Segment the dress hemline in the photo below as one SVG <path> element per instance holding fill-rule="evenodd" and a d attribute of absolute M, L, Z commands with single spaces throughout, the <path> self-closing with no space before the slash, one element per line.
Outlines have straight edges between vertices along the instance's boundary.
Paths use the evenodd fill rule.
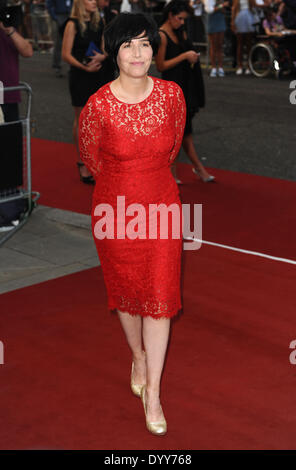
<path fill-rule="evenodd" d="M 165 318 L 169 319 L 175 317 L 179 314 L 181 313 L 182 307 L 181 305 L 179 308 L 174 310 L 173 313 L 167 314 L 161 314 L 143 313 L 141 310 L 141 313 L 137 311 L 133 312 L 123 311 L 123 313 L 127 313 L 132 316 L 139 316 L 143 318 L 148 317 L 150 317 L 154 319 L 160 319 Z M 112 306 L 108 306 L 108 310 L 112 312 L 118 313 L 118 310 L 120 310 L 124 307 Z"/>

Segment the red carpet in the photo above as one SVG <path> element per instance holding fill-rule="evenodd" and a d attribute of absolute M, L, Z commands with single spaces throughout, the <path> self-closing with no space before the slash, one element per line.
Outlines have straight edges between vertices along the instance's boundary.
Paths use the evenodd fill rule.
<path fill-rule="evenodd" d="M 145 428 L 142 404 L 129 390 L 130 355 L 117 317 L 106 310 L 106 296 L 100 267 L 1 295 L 0 331 L 5 350 L 5 365 L 0 365 L 1 379 L 0 390 L 1 410 L 0 448 L 6 449 L 295 449 L 295 411 L 296 368 L 289 361 L 289 343 L 296 338 L 294 301 L 295 297 L 295 268 L 290 265 L 204 245 L 199 251 L 185 253 L 184 274 L 184 311 L 173 324 L 172 334 L 162 387 L 162 403 L 168 423 L 168 435 L 154 438 Z"/>
<path fill-rule="evenodd" d="M 179 176 L 186 184 L 180 186 L 181 199 L 183 203 L 203 203 L 203 239 L 210 241 L 296 260 L 296 246 L 295 242 L 296 220 L 295 206 L 296 202 L 295 182 L 215 169 L 211 170 L 217 178 L 217 183 L 205 184 L 196 180 L 191 170 L 191 166 L 186 164 L 179 164 Z M 80 182 L 76 163 L 76 155 L 74 145 L 38 139 L 32 139 L 32 169 L 33 189 L 41 193 L 40 204 L 81 213 L 90 214 L 91 196 L 93 188 Z"/>

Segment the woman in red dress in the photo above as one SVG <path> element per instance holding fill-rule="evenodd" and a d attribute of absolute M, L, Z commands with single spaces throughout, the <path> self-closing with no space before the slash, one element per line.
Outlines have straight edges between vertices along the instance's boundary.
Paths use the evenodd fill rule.
<path fill-rule="evenodd" d="M 142 397 L 148 430 L 154 434 L 161 435 L 166 433 L 167 425 L 160 402 L 160 383 L 170 330 L 170 319 L 181 309 L 180 276 L 182 241 L 182 231 L 180 225 L 182 211 L 178 187 L 170 171 L 170 166 L 177 155 L 182 141 L 186 115 L 186 107 L 182 89 L 175 83 L 149 76 L 148 71 L 159 44 L 159 37 L 156 23 L 146 14 L 121 13 L 107 27 L 104 34 L 105 50 L 114 60 L 119 71 L 118 77 L 105 85 L 90 97 L 80 116 L 80 146 L 81 158 L 97 180 L 93 198 L 92 220 L 93 234 L 102 268 L 108 296 L 108 309 L 116 309 L 133 356 L 131 379 L 131 387 L 134 394 Z M 155 229 L 155 213 L 159 225 L 160 217 L 155 208 L 149 213 L 151 206 L 160 204 L 165 208 L 174 207 L 180 215 L 180 219 L 170 225 L 173 215 L 168 212 L 167 235 L 161 236 L 158 228 L 156 236 L 151 235 L 150 229 Z M 135 237 L 128 235 L 136 208 L 137 214 L 143 215 Z M 173 230 L 176 226 L 180 231 L 179 237 L 173 236 Z M 107 236 L 102 236 L 101 228 L 107 227 Z M 118 203 L 125 205 L 121 211 Z M 122 227 L 127 232 L 122 235 Z"/>

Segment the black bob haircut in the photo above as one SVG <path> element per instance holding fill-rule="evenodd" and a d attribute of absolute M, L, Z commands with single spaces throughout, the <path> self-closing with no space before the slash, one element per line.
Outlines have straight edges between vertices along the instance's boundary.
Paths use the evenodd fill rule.
<path fill-rule="evenodd" d="M 106 52 L 113 60 L 117 67 L 117 55 L 120 47 L 123 43 L 128 42 L 144 33 L 149 41 L 153 51 L 153 56 L 157 53 L 160 42 L 160 38 L 157 25 L 153 18 L 149 15 L 144 13 L 134 13 L 124 12 L 117 15 L 104 29 L 104 47 Z"/>

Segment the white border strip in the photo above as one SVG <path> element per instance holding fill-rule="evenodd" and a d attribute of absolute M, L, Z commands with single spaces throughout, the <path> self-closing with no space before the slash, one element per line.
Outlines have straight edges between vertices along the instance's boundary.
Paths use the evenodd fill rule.
<path fill-rule="evenodd" d="M 275 257 L 273 256 L 258 252 L 247 250 L 242 249 L 217 243 L 203 240 L 197 239 L 193 237 L 184 237 L 184 239 L 189 240 L 191 240 L 197 242 L 201 242 L 201 243 L 231 250 L 255 256 L 257 256 L 273 260 L 291 264 L 296 265 L 296 261 L 284 258 Z"/>

